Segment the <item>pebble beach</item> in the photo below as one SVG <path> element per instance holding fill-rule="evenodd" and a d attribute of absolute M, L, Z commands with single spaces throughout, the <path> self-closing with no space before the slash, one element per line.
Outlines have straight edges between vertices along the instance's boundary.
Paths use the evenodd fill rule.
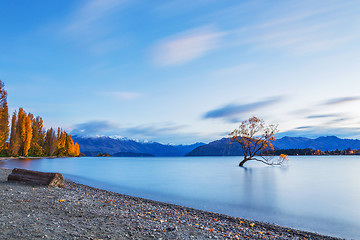
<path fill-rule="evenodd" d="M 339 239 L 336 238 L 260 222 L 248 220 L 200 210 L 120 194 L 90 187 L 67 180 L 64 188 L 55 188 L 18 182 L 8 182 L 7 177 L 11 173 L 11 169 L 0 168 L 0 190 L 1 194 L 0 207 L 0 239 Z"/>

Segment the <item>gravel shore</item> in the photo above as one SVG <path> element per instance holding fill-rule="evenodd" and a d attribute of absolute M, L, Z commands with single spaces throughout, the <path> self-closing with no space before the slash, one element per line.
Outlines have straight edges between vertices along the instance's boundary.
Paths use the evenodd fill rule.
<path fill-rule="evenodd" d="M 67 180 L 65 188 L 52 188 L 16 182 L 7 182 L 7 177 L 12 170 L 0 168 L 0 190 L 1 194 L 0 207 L 0 239 L 39 239 L 43 238 L 54 239 L 211 239 L 322 239 L 339 239 L 335 238 L 259 222 L 183 207 L 110 192 L 75 183 Z"/>

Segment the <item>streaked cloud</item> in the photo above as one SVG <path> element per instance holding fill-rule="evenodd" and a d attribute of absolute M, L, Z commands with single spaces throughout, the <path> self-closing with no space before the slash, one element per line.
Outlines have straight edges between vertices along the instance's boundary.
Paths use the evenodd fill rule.
<path fill-rule="evenodd" d="M 74 126 L 71 132 L 72 135 L 89 136 L 99 136 L 110 134 L 114 132 L 114 131 L 118 131 L 118 128 L 113 124 L 108 121 L 88 121 L 90 122 L 81 123 Z"/>
<path fill-rule="evenodd" d="M 187 143 L 193 143 L 194 139 L 194 136 L 197 136 L 199 140 L 205 140 L 209 139 L 205 137 L 199 133 L 189 132 L 182 132 L 188 126 L 184 125 L 179 125 L 166 123 L 162 123 L 145 125 L 128 126 L 128 127 L 123 126 L 119 126 L 109 121 L 99 120 L 97 121 L 91 121 L 83 123 L 78 124 L 74 126 L 71 132 L 72 135 L 84 136 L 88 137 L 103 136 L 113 136 L 119 138 L 127 138 L 135 140 L 148 141 L 155 141 L 160 142 L 165 144 L 174 143 L 180 144 Z"/>
<path fill-rule="evenodd" d="M 305 117 L 309 119 L 320 118 L 326 118 L 337 117 L 340 115 L 336 114 L 323 114 L 319 115 L 312 115 Z"/>
<path fill-rule="evenodd" d="M 86 1 L 86 4 L 80 7 L 74 14 L 72 18 L 70 23 L 65 27 L 65 31 L 71 32 L 72 33 L 76 33 L 80 31 L 84 31 L 84 30 L 89 28 L 93 23 L 107 16 L 126 2 L 125 0 L 93 0 L 89 1 Z"/>
<path fill-rule="evenodd" d="M 71 41 L 78 47 L 85 48 L 90 52 L 99 55 L 113 52 L 127 45 L 129 41 L 125 33 L 117 31 L 116 28 L 119 27 L 119 23 L 114 20 L 114 16 L 124 9 L 127 2 L 127 0 L 92 0 L 88 1 L 80 1 L 76 8 L 60 25 L 55 27 L 60 28 L 59 33 L 61 37 Z"/>
<path fill-rule="evenodd" d="M 202 28 L 194 29 L 166 39 L 162 40 L 155 45 L 152 50 L 152 59 L 155 64 L 162 66 L 166 66 L 182 64 L 203 56 L 208 52 L 217 47 L 220 39 L 226 33 L 215 30 L 210 27 L 204 27 Z"/>
<path fill-rule="evenodd" d="M 351 102 L 355 101 L 360 100 L 360 97 L 344 97 L 342 98 L 337 98 L 331 99 L 324 103 L 323 105 L 335 105 L 345 103 Z"/>
<path fill-rule="evenodd" d="M 251 103 L 243 104 L 231 104 L 209 111 L 203 115 L 203 119 L 207 119 L 216 118 L 224 119 L 231 122 L 238 121 L 238 119 L 237 119 L 240 115 L 244 113 L 248 113 L 253 111 L 276 103 L 280 101 L 281 97 L 274 97 L 272 98 L 266 99 L 264 100 Z"/>
<path fill-rule="evenodd" d="M 163 133 L 167 133 L 176 131 L 183 128 L 185 126 L 175 126 L 171 125 L 169 126 L 160 126 L 162 127 L 156 126 L 137 126 L 132 128 L 128 128 L 126 131 L 132 134 L 150 136 L 157 135 Z"/>
<path fill-rule="evenodd" d="M 310 126 L 303 126 L 295 128 L 295 130 L 299 130 L 308 129 L 312 127 Z"/>
<path fill-rule="evenodd" d="M 334 136 L 348 138 L 359 138 L 360 136 L 360 127 L 344 127 L 312 126 L 306 126 L 302 127 L 299 127 L 289 131 L 281 132 L 277 134 L 278 138 L 285 136 L 301 137 L 305 137 L 314 138 L 322 136 Z"/>
<path fill-rule="evenodd" d="M 335 2 L 326 6 L 322 3 L 314 3 L 313 1 L 306 4 L 306 1 L 282 3 L 280 5 L 274 4 L 267 12 L 266 16 L 259 14 L 260 21 L 246 27 L 230 30 L 233 41 L 233 45 L 249 45 L 258 51 L 271 50 L 277 50 L 287 54 L 296 55 L 309 55 L 324 52 L 331 52 L 335 49 L 343 47 L 344 44 L 360 40 L 360 35 L 355 26 L 347 23 L 354 21 L 351 19 L 352 13 L 348 11 L 353 6 L 359 5 L 354 1 L 341 1 Z M 343 27 L 339 31 L 339 25 Z"/>

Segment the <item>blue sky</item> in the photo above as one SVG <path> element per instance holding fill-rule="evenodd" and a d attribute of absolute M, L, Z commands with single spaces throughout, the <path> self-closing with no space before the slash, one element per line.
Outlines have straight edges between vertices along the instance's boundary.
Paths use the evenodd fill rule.
<path fill-rule="evenodd" d="M 81 1 L 46 0 L 26 1 L 0 1 L 0 79 L 6 84 L 10 112 L 22 106 L 26 111 L 44 117 L 46 128 L 61 126 L 73 134 L 117 136 L 168 143 L 190 143 L 198 141 L 210 141 L 226 136 L 244 120 L 254 115 L 264 119 L 267 123 L 278 123 L 280 131 L 279 137 L 284 135 L 312 137 L 327 135 L 360 139 L 360 4 L 359 0 L 319 1 L 237 1 L 210 0 L 186 1 L 95 0 Z"/>

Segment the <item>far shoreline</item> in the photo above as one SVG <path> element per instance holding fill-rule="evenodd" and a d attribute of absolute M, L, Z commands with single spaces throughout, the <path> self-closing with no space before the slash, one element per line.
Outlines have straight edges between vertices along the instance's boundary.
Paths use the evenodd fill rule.
<path fill-rule="evenodd" d="M 0 161 L 3 160 L 8 160 L 25 159 L 42 159 L 47 158 L 45 159 L 58 158 L 74 158 L 70 156 L 47 156 L 35 157 L 31 156 L 27 157 L 23 156 L 19 156 L 17 157 L 0 157 Z"/>

